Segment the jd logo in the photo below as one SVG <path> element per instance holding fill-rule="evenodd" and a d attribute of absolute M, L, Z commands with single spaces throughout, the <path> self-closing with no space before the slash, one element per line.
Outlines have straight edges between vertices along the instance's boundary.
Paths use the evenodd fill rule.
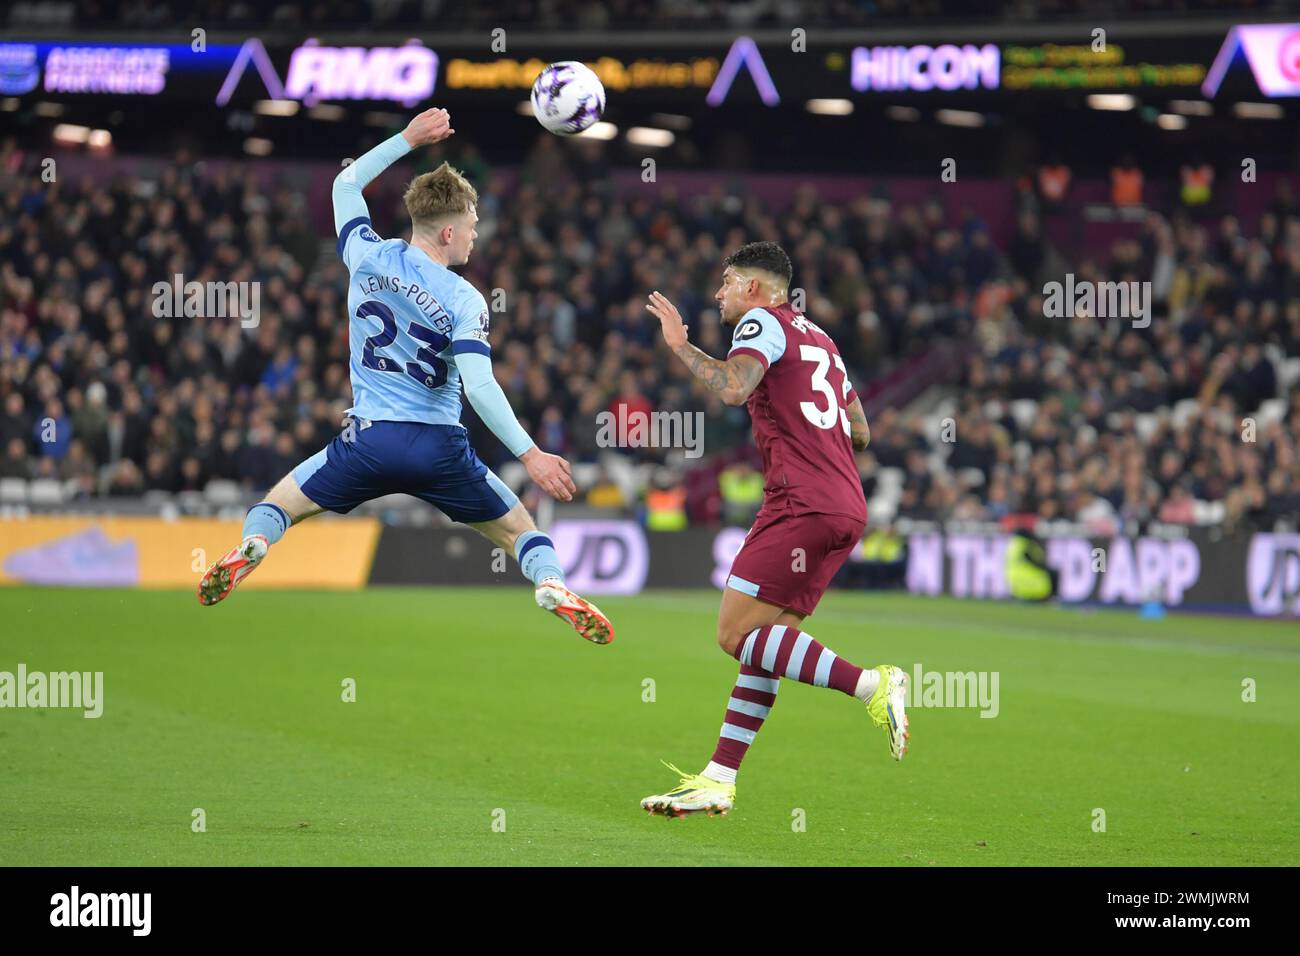
<path fill-rule="evenodd" d="M 1247 586 L 1252 611 L 1260 615 L 1300 614 L 1300 534 L 1255 534 L 1251 541 L 1247 567 Z"/>
<path fill-rule="evenodd" d="M 760 334 L 762 330 L 762 325 L 758 322 L 753 320 L 749 320 L 742 323 L 737 329 L 733 339 L 735 341 L 744 341 L 754 338 Z"/>
<path fill-rule="evenodd" d="M 580 593 L 587 591 L 598 594 L 636 594 L 644 587 L 649 567 L 649 552 L 646 537 L 640 525 L 631 521 L 558 521 L 551 530 L 551 535 L 564 568 L 568 586 Z"/>

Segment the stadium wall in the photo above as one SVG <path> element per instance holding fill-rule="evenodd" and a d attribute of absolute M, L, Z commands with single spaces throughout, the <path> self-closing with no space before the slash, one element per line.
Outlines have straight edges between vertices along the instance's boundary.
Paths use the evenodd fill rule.
<path fill-rule="evenodd" d="M 25 585 L 148 588 L 195 588 L 203 571 L 241 539 L 240 521 L 196 518 L 163 519 L 152 517 L 54 517 L 0 518 L 0 585 Z M 371 517 L 348 520 L 318 520 L 295 529 L 276 546 L 276 560 L 268 562 L 243 586 L 250 588 L 303 588 L 358 589 L 368 583 L 381 524 Z"/>
<path fill-rule="evenodd" d="M 1153 599 L 1170 608 L 1276 616 L 1300 614 L 1300 534 L 1226 534 L 1194 528 L 1185 535 L 1101 538 L 1062 536 L 1047 540 L 1048 564 L 1060 572 L 1061 598 L 1067 602 L 1136 607 Z M 691 529 L 680 532 L 648 532 L 632 520 L 561 521 L 550 528 L 572 588 L 590 594 L 635 594 L 646 588 L 722 588 L 731 561 L 746 536 L 743 528 Z M 494 554 L 490 544 L 469 530 L 390 528 L 384 528 L 370 581 L 371 585 L 517 585 L 518 572 L 507 554 Z M 906 587 L 913 594 L 983 600 L 1008 598 L 1004 555 L 1009 536 L 1001 534 L 960 534 L 935 531 L 908 536 Z"/>
<path fill-rule="evenodd" d="M 1048 564 L 1060 574 L 1059 596 L 1064 602 L 1136 607 L 1154 600 L 1169 608 L 1276 616 L 1300 616 L 1300 534 L 1225 534 L 1213 529 L 1192 529 L 1184 535 L 1100 538 L 1057 536 L 1046 540 Z M 165 589 L 194 587 L 203 570 L 239 538 L 239 521 L 190 518 L 38 517 L 0 519 L 0 585 L 78 586 Z M 386 527 L 374 518 L 324 519 L 298 526 L 277 545 L 275 555 L 244 587 L 263 589 L 359 589 L 366 586 L 520 586 L 514 558 L 467 528 Z M 572 587 L 582 593 L 633 595 L 645 589 L 723 588 L 728 569 L 745 536 L 744 528 L 692 529 L 680 532 L 649 532 L 631 519 L 559 520 L 549 529 Z M 952 533 L 938 529 L 908 534 L 905 586 L 912 594 L 988 600 L 1008 599 L 1004 554 L 1009 536 L 998 533 Z"/>

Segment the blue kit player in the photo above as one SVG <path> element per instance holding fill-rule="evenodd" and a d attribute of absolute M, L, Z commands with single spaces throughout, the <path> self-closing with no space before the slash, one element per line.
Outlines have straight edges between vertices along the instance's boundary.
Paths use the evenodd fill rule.
<path fill-rule="evenodd" d="M 479 460 L 461 424 L 461 388 L 483 422 L 524 465 L 531 479 L 555 499 L 569 501 L 576 490 L 567 460 L 539 450 L 516 418 L 493 373 L 488 338 L 489 313 L 483 294 L 449 268 L 467 263 L 475 238 L 477 191 L 447 163 L 414 179 L 403 197 L 413 225 L 410 241 L 381 238 L 373 228 L 361 191 L 368 183 L 414 148 L 439 142 L 454 134 L 447 111 L 433 108 L 416 116 L 404 130 L 365 154 L 335 178 L 333 200 L 339 252 L 349 272 L 350 375 L 354 401 L 344 431 L 327 446 L 294 468 L 247 514 L 241 543 L 205 572 L 197 591 L 202 605 L 218 604 L 265 559 L 269 550 L 293 524 L 326 510 L 346 514 L 363 502 L 397 492 L 418 496 L 515 555 L 525 576 L 533 582 L 538 605 L 568 621 L 582 637 L 601 645 L 613 641 L 614 629 L 600 610 L 565 587 L 563 571 L 550 538 L 539 531 L 519 499 Z"/>

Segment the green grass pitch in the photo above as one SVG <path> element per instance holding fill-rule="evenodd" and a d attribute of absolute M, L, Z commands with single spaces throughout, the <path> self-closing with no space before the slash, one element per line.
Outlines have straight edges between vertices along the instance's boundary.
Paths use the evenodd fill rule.
<path fill-rule="evenodd" d="M 716 592 L 673 592 L 599 601 L 617 624 L 616 643 L 590 646 L 536 607 L 523 583 L 515 589 L 372 589 L 361 593 L 240 592 L 218 608 L 200 609 L 191 593 L 0 588 L 0 669 L 104 671 L 105 708 L 98 721 L 71 710 L 0 710 L 0 865 L 396 864 L 1297 865 L 1295 825 L 1300 794 L 1300 628 L 1285 623 L 1177 616 L 1150 623 L 1132 613 L 831 592 L 806 629 L 855 663 L 999 673 L 1000 713 L 991 720 L 968 708 L 912 710 L 913 750 L 900 766 L 859 704 L 835 692 L 783 681 L 780 696 L 741 773 L 737 808 L 726 817 L 667 820 L 640 811 L 639 798 L 674 783 L 659 758 L 698 771 L 710 755 L 737 667 L 715 645 Z M 343 679 L 356 680 L 356 702 L 342 701 Z M 1256 681 L 1256 702 L 1242 702 L 1243 679 Z M 191 831 L 196 807 L 206 814 L 206 832 Z M 1093 831 L 1097 808 L 1105 812 L 1105 832 Z"/>

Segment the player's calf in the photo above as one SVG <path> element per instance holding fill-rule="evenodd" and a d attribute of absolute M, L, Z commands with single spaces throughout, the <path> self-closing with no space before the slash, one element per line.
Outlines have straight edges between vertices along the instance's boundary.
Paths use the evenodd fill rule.
<path fill-rule="evenodd" d="M 806 632 L 788 625 L 770 625 L 752 630 L 740 644 L 735 654 L 742 664 L 782 677 L 815 686 L 832 688 L 864 702 L 874 723 L 885 729 L 892 755 L 899 761 L 905 755 L 910 734 L 905 709 L 908 676 L 899 668 L 888 665 L 864 669 L 840 657 Z"/>

